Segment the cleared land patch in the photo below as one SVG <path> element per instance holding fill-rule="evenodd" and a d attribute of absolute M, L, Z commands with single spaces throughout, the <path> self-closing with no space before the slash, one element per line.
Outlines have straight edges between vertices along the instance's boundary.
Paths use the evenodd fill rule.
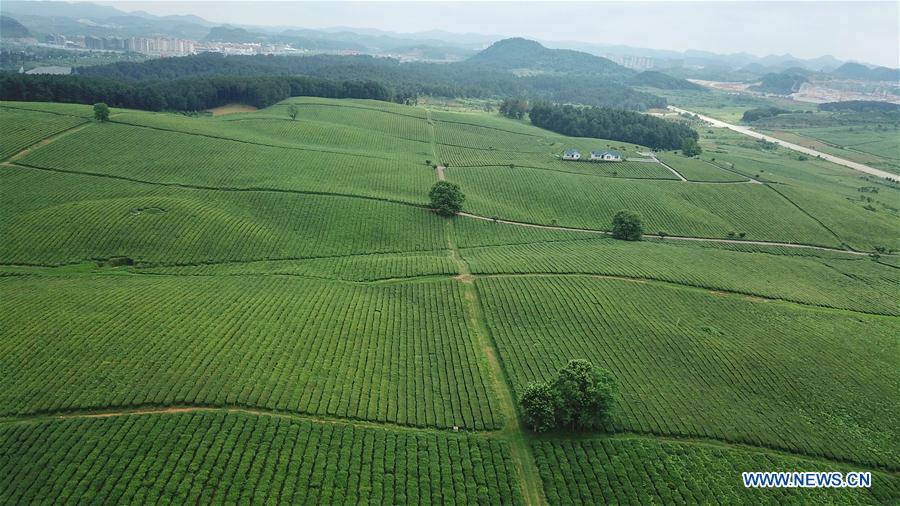
<path fill-rule="evenodd" d="M 235 103 L 233 104 L 229 104 L 211 109 L 208 110 L 214 116 L 220 116 L 237 113 L 246 113 L 258 110 L 256 107 L 244 104 Z"/>

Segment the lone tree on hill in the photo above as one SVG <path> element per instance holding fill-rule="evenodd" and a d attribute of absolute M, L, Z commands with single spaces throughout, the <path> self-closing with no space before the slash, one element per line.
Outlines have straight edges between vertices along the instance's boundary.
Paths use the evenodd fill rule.
<path fill-rule="evenodd" d="M 556 378 L 551 381 L 529 384 L 522 396 L 520 404 L 526 423 L 536 432 L 545 432 L 555 428 L 567 427 L 573 430 L 599 427 L 606 421 L 614 403 L 617 390 L 616 383 L 610 372 L 600 368 L 595 368 L 588 360 L 570 360 L 567 365 L 558 371 Z"/>
<path fill-rule="evenodd" d="M 101 102 L 93 105 L 94 119 L 103 123 L 109 119 L 109 108 L 106 104 Z"/>
<path fill-rule="evenodd" d="M 641 219 L 636 213 L 626 210 L 622 210 L 617 212 L 613 219 L 612 236 L 617 239 L 631 241 L 638 241 L 642 239 L 643 229 Z"/>
<path fill-rule="evenodd" d="M 458 185 L 445 181 L 439 181 L 433 185 L 429 195 L 432 208 L 436 210 L 440 215 L 447 216 L 451 216 L 456 214 L 462 209 L 462 205 L 465 200 L 465 196 Z"/>
<path fill-rule="evenodd" d="M 695 139 L 691 138 L 686 138 L 682 143 L 681 149 L 684 156 L 691 157 L 701 154 L 702 149 Z"/>
<path fill-rule="evenodd" d="M 298 107 L 294 104 L 291 104 L 288 108 L 288 114 L 292 121 L 296 120 L 297 114 L 298 116 L 299 111 Z"/>

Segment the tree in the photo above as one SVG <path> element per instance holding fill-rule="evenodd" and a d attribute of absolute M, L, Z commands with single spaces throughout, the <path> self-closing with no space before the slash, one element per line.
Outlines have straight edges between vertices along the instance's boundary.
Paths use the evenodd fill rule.
<path fill-rule="evenodd" d="M 526 100 L 520 99 L 508 98 L 503 101 L 500 106 L 499 111 L 502 115 L 515 119 L 522 119 L 529 110 L 529 105 Z"/>
<path fill-rule="evenodd" d="M 462 209 L 462 205 L 465 200 L 465 196 L 458 185 L 445 181 L 439 181 L 433 185 L 429 193 L 432 208 L 440 214 L 444 216 L 451 216 L 457 213 Z"/>
<path fill-rule="evenodd" d="M 298 116 L 299 111 L 298 107 L 294 104 L 291 104 L 288 109 L 288 114 L 292 121 L 296 120 L 297 114 Z"/>
<path fill-rule="evenodd" d="M 692 157 L 701 154 L 702 149 L 695 139 L 691 138 L 687 138 L 682 141 L 681 149 L 683 154 L 688 157 Z"/>
<path fill-rule="evenodd" d="M 97 121 L 104 122 L 109 119 L 109 108 L 106 103 L 96 103 L 93 107 L 94 117 Z"/>
<path fill-rule="evenodd" d="M 520 401 L 522 410 L 526 424 L 530 426 L 534 432 L 545 432 L 557 427 L 557 422 L 556 415 L 560 402 L 559 396 L 555 390 L 547 382 L 535 382 L 529 384 L 526 388 Z"/>
<path fill-rule="evenodd" d="M 612 405 L 615 392 L 615 383 L 610 372 L 597 368 L 596 370 L 589 361 L 581 359 L 569 361 L 567 365 L 560 370 L 553 386 L 560 398 L 559 409 L 557 413 L 558 419 L 561 424 L 570 425 L 572 429 L 596 427 L 604 421 Z"/>
<path fill-rule="evenodd" d="M 625 210 L 618 211 L 613 219 L 612 236 L 617 239 L 631 241 L 637 241 L 641 240 L 643 232 L 642 223 L 639 215 L 631 211 Z"/>
<path fill-rule="evenodd" d="M 572 429 L 587 428 L 596 428 L 605 422 L 613 406 L 617 390 L 616 382 L 610 372 L 600 368 L 595 368 L 588 360 L 569 360 L 567 365 L 558 371 L 556 378 L 549 382 L 528 384 L 520 400 L 520 405 L 526 423 L 536 432 L 544 432 L 557 427 L 568 427 Z"/>

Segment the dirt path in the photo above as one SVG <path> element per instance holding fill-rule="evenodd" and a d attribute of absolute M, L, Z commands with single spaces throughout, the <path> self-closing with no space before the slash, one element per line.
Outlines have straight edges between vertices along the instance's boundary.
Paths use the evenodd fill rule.
<path fill-rule="evenodd" d="M 510 382 L 500 362 L 496 348 L 481 312 L 481 305 L 473 276 L 466 262 L 461 258 L 455 239 L 455 225 L 450 219 L 446 222 L 449 251 L 451 258 L 458 267 L 459 273 L 457 278 L 464 286 L 464 299 L 470 327 L 473 331 L 478 350 L 484 357 L 487 364 L 493 389 L 497 396 L 504 421 L 501 434 L 509 442 L 510 454 L 525 503 L 529 505 L 547 505 L 543 492 L 542 482 L 519 417 Z"/>
<path fill-rule="evenodd" d="M 436 166 L 436 172 L 438 180 L 441 181 L 445 181 L 446 179 L 444 171 L 447 168 L 441 165 Z"/>
<path fill-rule="evenodd" d="M 57 132 L 30 145 L 8 158 L 2 161 L 4 163 L 12 162 L 23 157 L 33 150 L 33 149 L 41 147 L 69 134 L 70 134 L 81 130 L 94 123 L 90 120 L 85 120 L 85 122 L 79 124 Z"/>
<path fill-rule="evenodd" d="M 900 179 L 898 175 L 885 171 L 873 168 L 866 165 L 841 158 L 760 133 L 747 127 L 730 124 L 723 121 L 672 106 L 668 106 L 668 109 L 680 113 L 695 115 L 701 119 L 717 127 L 726 128 L 739 133 L 778 144 L 783 147 L 809 155 L 813 156 L 862 172 L 879 177 L 894 180 Z"/>
<path fill-rule="evenodd" d="M 656 158 L 657 157 L 653 156 L 653 160 L 665 167 L 683 182 L 687 182 L 688 181 L 685 177 L 672 167 Z"/>
<path fill-rule="evenodd" d="M 285 418 L 313 423 L 341 425 L 372 429 L 386 429 L 403 431 L 448 434 L 480 435 L 497 437 L 502 433 L 497 430 L 461 430 L 457 433 L 447 428 L 409 426 L 395 423 L 323 416 L 292 412 L 278 411 L 258 408 L 196 405 L 165 406 L 141 407 L 129 409 L 113 409 L 104 411 L 90 410 L 20 416 L 16 416 L 0 419 L 0 424 L 15 423 L 39 420 L 96 419 L 130 416 L 162 415 L 186 413 L 230 413 Z"/>
<path fill-rule="evenodd" d="M 768 241 L 706 238 L 666 235 L 664 240 L 707 242 L 729 244 L 745 244 L 818 250 L 862 256 L 868 256 L 869 252 L 854 251 L 813 245 Z M 558 226 L 543 225 L 500 219 L 496 219 L 464 212 L 459 212 L 459 216 L 493 222 L 540 229 L 586 233 L 605 236 L 612 235 L 609 231 Z M 661 236 L 654 234 L 644 234 L 644 237 L 661 238 Z"/>

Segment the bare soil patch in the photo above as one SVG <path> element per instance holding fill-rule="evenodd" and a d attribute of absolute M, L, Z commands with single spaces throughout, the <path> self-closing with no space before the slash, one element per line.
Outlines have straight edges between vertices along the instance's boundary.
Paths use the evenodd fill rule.
<path fill-rule="evenodd" d="M 241 113 L 254 112 L 258 110 L 256 107 L 244 104 L 235 103 L 213 108 L 207 110 L 214 116 L 220 116 L 237 113 Z"/>

